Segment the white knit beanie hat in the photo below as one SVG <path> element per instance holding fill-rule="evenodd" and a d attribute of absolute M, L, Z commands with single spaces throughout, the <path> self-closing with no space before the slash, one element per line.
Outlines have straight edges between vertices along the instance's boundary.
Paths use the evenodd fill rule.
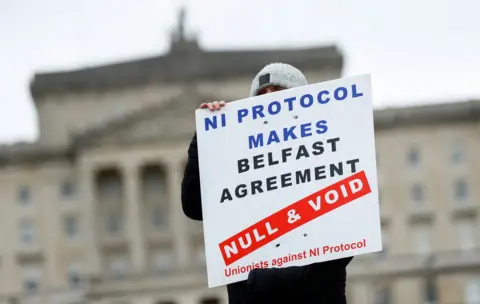
<path fill-rule="evenodd" d="M 264 88 L 270 86 L 279 86 L 288 89 L 301 86 L 307 85 L 308 83 L 303 73 L 299 70 L 291 65 L 283 63 L 272 63 L 265 66 L 255 77 L 252 82 L 250 96 L 255 96 Z"/>

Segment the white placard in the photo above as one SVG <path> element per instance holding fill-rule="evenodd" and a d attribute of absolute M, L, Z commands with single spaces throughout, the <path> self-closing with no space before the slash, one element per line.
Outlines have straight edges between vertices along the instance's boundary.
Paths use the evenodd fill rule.
<path fill-rule="evenodd" d="M 221 111 L 196 110 L 196 119 L 206 256 L 209 288 L 247 279 L 249 272 L 254 268 L 298 266 L 374 252 L 382 250 L 377 181 L 372 99 L 370 75 L 362 75 L 286 90 L 228 103 Z"/>

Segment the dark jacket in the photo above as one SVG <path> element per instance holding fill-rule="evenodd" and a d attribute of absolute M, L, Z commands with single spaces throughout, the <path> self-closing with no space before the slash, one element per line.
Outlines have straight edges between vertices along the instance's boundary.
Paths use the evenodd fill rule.
<path fill-rule="evenodd" d="M 270 303 L 295 303 L 342 304 L 346 303 L 345 289 L 346 283 L 346 267 L 353 258 L 346 258 L 299 267 L 276 268 L 266 269 L 256 269 L 250 272 L 247 280 L 228 285 L 227 287 L 230 304 Z M 188 150 L 188 159 L 183 178 L 181 195 L 183 211 L 190 219 L 202 221 L 202 211 L 196 134 L 195 133 Z"/>

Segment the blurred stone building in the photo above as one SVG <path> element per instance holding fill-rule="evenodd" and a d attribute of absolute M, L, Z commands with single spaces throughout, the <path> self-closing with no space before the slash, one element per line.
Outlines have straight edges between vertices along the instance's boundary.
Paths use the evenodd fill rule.
<path fill-rule="evenodd" d="M 263 65 L 273 61 L 289 62 L 303 70 L 312 83 L 341 77 L 344 57 L 335 46 L 290 49 L 227 51 L 207 51 L 200 48 L 195 39 L 186 39 L 181 20 L 173 34 L 169 51 L 161 56 L 72 71 L 36 74 L 30 87 L 37 111 L 40 136 L 36 144 L 21 144 L 0 148 L 0 232 L 0 303 L 22 303 L 201 304 L 227 303 L 225 289 L 207 289 L 202 230 L 201 224 L 187 219 L 182 212 L 180 202 L 180 184 L 186 159 L 186 150 L 194 131 L 194 111 L 203 100 L 236 100 L 248 95 L 251 79 Z M 480 303 L 480 219 L 480 104 L 477 100 L 467 102 L 377 111 L 375 116 L 384 244 L 383 253 L 358 257 L 349 267 L 348 297 L 351 303 L 368 304 Z"/>

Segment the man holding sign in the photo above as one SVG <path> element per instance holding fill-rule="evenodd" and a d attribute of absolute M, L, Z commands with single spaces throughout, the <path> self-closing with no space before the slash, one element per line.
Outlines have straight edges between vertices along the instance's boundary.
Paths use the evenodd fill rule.
<path fill-rule="evenodd" d="M 235 282 L 227 285 L 230 304 L 251 303 L 322 303 L 335 304 L 346 303 L 345 291 L 346 285 L 346 268 L 353 257 L 347 253 L 344 257 L 322 262 L 313 263 L 309 265 L 283 267 L 279 262 L 275 265 L 269 264 L 261 264 L 254 267 L 249 271 L 246 280 Z M 288 89 L 296 88 L 308 85 L 307 81 L 303 73 L 291 65 L 280 63 L 275 63 L 265 66 L 252 81 L 250 96 L 254 97 Z M 188 159 L 182 183 L 182 205 L 185 215 L 195 220 L 203 220 L 201 190 L 199 167 L 199 158 L 197 148 L 197 133 L 195 133 L 188 150 Z M 298 158 L 301 152 L 294 152 L 291 148 L 282 150 L 278 160 L 274 160 L 274 156 L 270 154 L 262 160 L 263 166 L 267 163 L 276 165 L 280 161 L 286 162 L 289 157 L 293 159 Z M 338 189 L 344 193 L 358 193 L 357 198 L 368 193 L 361 190 L 352 178 L 343 185 L 337 184 Z M 258 241 L 270 233 L 275 233 L 279 229 L 272 226 L 270 222 L 265 222 L 262 227 L 253 229 L 253 234 Z M 322 146 L 313 144 L 311 153 L 330 150 L 335 151 L 338 147 L 338 139 L 332 138 L 325 142 Z M 224 190 L 221 196 L 220 203 L 227 204 L 234 199 L 246 195 L 246 191 L 242 194 L 238 189 Z M 238 174 L 259 166 L 258 158 L 253 160 L 243 159 L 238 161 Z M 200 104 L 200 109 L 215 111 L 221 110 L 225 105 L 224 101 Z M 229 261 L 230 255 L 236 249 L 228 247 L 229 239 L 224 247 L 232 249 L 222 253 L 227 266 L 236 262 L 236 258 Z M 266 139 L 253 136 L 249 143 L 251 149 L 263 145 Z M 266 189 L 262 190 L 258 184 L 248 191 L 252 195 L 268 191 L 268 177 Z M 326 131 L 326 125 L 319 122 L 315 124 L 317 134 L 321 134 L 322 130 Z M 350 166 L 352 174 L 356 171 L 355 166 L 357 160 L 349 160 L 344 164 Z M 288 210 L 288 215 L 295 219 L 297 215 Z M 359 248 L 365 245 L 361 241 L 354 244 Z M 236 270 L 225 270 L 226 277 Z M 315 202 L 310 199 L 309 203 L 315 210 Z M 209 204 L 218 204 L 218 202 L 203 202 Z M 344 248 L 349 245 L 353 249 L 353 244 L 346 244 Z M 322 206 L 323 210 L 330 208 Z M 284 184 L 283 178 L 279 183 Z M 239 113 L 238 120 L 242 119 Z M 220 146 L 212 149 L 221 149 Z M 297 210 L 301 210 L 299 204 Z M 301 237 L 307 237 L 306 233 Z M 242 246 L 242 238 L 239 245 Z M 232 241 L 232 246 L 236 244 Z"/>

